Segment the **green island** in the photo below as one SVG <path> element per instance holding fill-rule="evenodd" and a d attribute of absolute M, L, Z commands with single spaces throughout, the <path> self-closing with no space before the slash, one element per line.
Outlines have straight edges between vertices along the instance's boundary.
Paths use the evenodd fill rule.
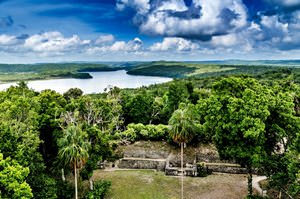
<path fill-rule="evenodd" d="M 253 65 L 225 63 L 156 62 L 122 64 L 118 66 L 107 64 L 53 64 L 21 65 L 0 65 L 0 81 L 20 81 L 17 85 L 0 92 L 0 198 L 46 198 L 55 199 L 59 198 L 156 199 L 180 198 L 181 193 L 186 198 L 294 198 L 299 199 L 300 193 L 300 73 L 298 66 L 294 63 L 283 65 L 285 63 L 257 63 Z M 85 94 L 78 88 L 74 88 L 62 94 L 52 90 L 37 92 L 31 89 L 21 80 L 57 78 L 89 78 L 88 71 L 109 71 L 121 69 L 127 70 L 129 74 L 165 76 L 176 78 L 171 82 L 133 89 L 111 88 L 104 93 L 92 94 Z"/>

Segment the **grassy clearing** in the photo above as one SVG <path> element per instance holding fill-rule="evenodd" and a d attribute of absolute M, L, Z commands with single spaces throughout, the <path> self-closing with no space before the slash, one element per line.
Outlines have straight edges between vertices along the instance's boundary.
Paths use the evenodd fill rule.
<path fill-rule="evenodd" d="M 150 170 L 133 170 L 111 171 L 96 170 L 93 176 L 94 180 L 101 179 L 112 180 L 112 189 L 107 199 L 176 199 L 180 198 L 180 177 L 165 176 L 163 172 L 157 172 Z M 246 186 L 246 175 L 216 174 L 215 174 L 204 178 L 199 178 L 185 177 L 184 181 L 185 199 L 219 199 L 240 199 L 245 197 L 247 193 Z"/>
<path fill-rule="evenodd" d="M 188 77 L 202 74 L 217 72 L 221 72 L 234 70 L 237 68 L 233 67 L 223 67 L 215 65 L 197 65 L 197 69 L 194 72 L 187 75 Z"/>
<path fill-rule="evenodd" d="M 236 68 L 234 67 L 223 67 L 218 65 L 206 64 L 193 63 L 177 62 L 150 62 L 148 63 L 144 63 L 140 65 L 138 65 L 134 67 L 128 71 L 129 74 L 138 75 L 143 75 L 162 76 L 180 78 L 193 76 L 201 74 L 212 73 L 227 71 L 233 70 Z"/>

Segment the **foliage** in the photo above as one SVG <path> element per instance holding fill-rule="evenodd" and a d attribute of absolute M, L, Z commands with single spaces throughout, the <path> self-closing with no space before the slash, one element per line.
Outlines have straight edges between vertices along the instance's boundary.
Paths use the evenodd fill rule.
<path fill-rule="evenodd" d="M 153 124 L 148 125 L 144 125 L 140 123 L 136 124 L 132 124 L 134 123 L 127 125 L 127 130 L 118 134 L 121 138 L 126 139 L 132 142 L 140 140 L 151 140 L 153 141 L 164 140 L 168 139 L 168 126 L 160 124 L 158 125 L 151 125 Z"/>
<path fill-rule="evenodd" d="M 9 158 L 4 159 L 2 153 L 0 153 L 0 198 L 9 198 L 13 199 L 26 198 L 32 198 L 33 196 L 31 188 L 25 180 L 29 173 L 29 169 L 23 167 L 16 162 L 16 161 Z"/>
<path fill-rule="evenodd" d="M 167 92 L 168 102 L 168 108 L 170 113 L 172 114 L 178 107 L 181 102 L 186 102 L 188 97 L 189 97 L 188 91 L 186 85 L 183 84 L 179 82 L 173 82 L 169 87 L 168 94 Z"/>
<path fill-rule="evenodd" d="M 44 173 L 40 173 L 39 176 L 31 180 L 31 182 L 30 186 L 34 187 L 33 193 L 34 197 L 35 198 L 40 199 L 38 198 L 56 199 L 58 198 L 57 193 L 60 188 L 61 190 L 61 187 L 58 187 L 55 179 Z"/>
<path fill-rule="evenodd" d="M 74 197 L 74 186 L 68 182 L 67 181 L 63 181 L 59 180 L 57 183 L 57 198 L 69 199 L 73 199 Z"/>
<path fill-rule="evenodd" d="M 50 90 L 44 90 L 37 96 L 37 100 L 40 105 L 39 114 L 39 125 L 40 139 L 42 140 L 41 147 L 41 152 L 43 156 L 45 162 L 47 166 L 51 167 L 57 155 L 58 151 L 57 140 L 58 134 L 61 134 L 61 129 L 60 124 L 58 119 L 64 111 L 64 107 L 66 106 L 67 102 L 62 95 L 54 91 Z"/>
<path fill-rule="evenodd" d="M 232 159 L 247 167 L 249 175 L 248 181 L 249 195 L 252 195 L 252 167 L 258 164 L 266 154 L 264 148 L 267 142 L 267 138 L 265 134 L 265 122 L 270 114 L 269 107 L 273 105 L 274 102 L 270 90 L 259 84 L 256 80 L 249 78 L 226 78 L 214 84 L 214 93 L 209 98 L 199 102 L 201 114 L 206 116 L 205 117 L 204 129 L 215 132 L 214 139 L 215 143 L 221 157 L 227 159 Z"/>
<path fill-rule="evenodd" d="M 177 143 L 187 143 L 191 141 L 197 132 L 200 128 L 199 124 L 197 120 L 197 113 L 194 105 L 190 104 L 186 105 L 181 103 L 181 107 L 172 114 L 172 116 L 169 121 L 169 127 L 170 125 L 169 133 L 170 137 Z"/>
<path fill-rule="evenodd" d="M 187 79 L 181 79 L 163 84 L 135 89 L 127 89 L 111 88 L 105 93 L 91 95 L 85 95 L 78 89 L 73 89 L 64 95 L 48 90 L 39 93 L 29 89 L 24 81 L 0 93 L 0 145 L 4 160 L 29 170 L 26 180 L 31 189 L 34 198 L 62 198 L 73 197 L 72 187 L 60 180 L 54 160 L 58 159 L 64 166 L 67 174 L 70 164 L 79 158 L 77 166 L 83 179 L 90 179 L 99 162 L 109 159 L 112 154 L 111 143 L 117 143 L 124 138 L 133 142 L 140 140 L 168 140 L 172 137 L 177 142 L 210 142 L 214 141 L 222 158 L 235 160 L 250 169 L 256 167 L 270 178 L 270 186 L 285 194 L 293 196 L 299 195 L 299 172 L 300 92 L 299 86 L 300 74 L 299 70 L 295 68 L 282 69 L 273 67 L 261 66 L 224 66 L 201 66 L 196 64 L 160 63 L 151 63 L 160 69 L 165 65 L 170 65 L 166 68 L 188 67 L 192 71 L 183 74 L 191 76 Z M 79 143 L 84 149 L 82 153 L 69 148 L 73 141 Z M 256 80 L 246 75 L 232 76 L 228 78 L 220 77 L 222 75 L 238 74 L 244 72 L 255 75 Z M 198 74 L 200 69 L 204 70 L 209 68 L 223 70 L 218 72 Z M 83 66 L 76 66 L 74 70 L 97 70 L 98 66 L 82 69 Z M 64 66 L 66 70 L 73 70 L 72 64 Z M 24 70 L 20 67 L 12 70 Z M 49 76 L 53 75 L 53 71 L 49 71 Z M 169 135 L 169 126 L 172 130 Z M 55 66 L 58 71 L 59 65 Z M 215 76 L 208 78 L 204 76 Z M 143 69 L 141 65 L 137 67 Z"/>
<path fill-rule="evenodd" d="M 96 127 L 92 127 L 87 129 L 88 136 L 91 143 L 91 146 L 89 150 L 89 157 L 86 163 L 84 168 L 80 171 L 81 176 L 85 179 L 89 179 L 92 175 L 94 170 L 98 167 L 98 162 L 108 159 L 112 154 L 112 152 L 111 148 L 109 144 L 109 139 L 108 135 L 102 132 L 97 128 Z"/>
<path fill-rule="evenodd" d="M 272 87 L 264 86 L 254 79 L 233 77 L 224 79 L 214 85 L 212 94 L 209 98 L 199 101 L 198 107 L 201 115 L 204 115 L 204 130 L 215 132 L 214 139 L 219 152 L 222 158 L 235 160 L 241 164 L 247 166 L 249 174 L 249 183 L 251 183 L 251 171 L 253 166 L 263 168 L 266 173 L 270 176 L 273 182 L 273 186 L 278 185 L 281 190 L 284 187 L 294 187 L 294 182 L 297 174 L 297 169 L 291 169 L 294 171 L 290 173 L 288 168 L 294 168 L 287 165 L 295 165 L 299 170 L 299 163 L 294 164 L 292 160 L 299 161 L 294 157 L 292 158 L 287 155 L 292 153 L 290 146 L 300 128 L 299 118 L 295 116 L 294 91 L 290 92 L 292 88 L 297 90 L 297 86 L 289 84 L 288 89 L 280 87 L 276 82 Z M 249 192 L 251 195 L 251 184 L 249 184 Z M 290 176 L 285 175 L 289 172 Z"/>
<path fill-rule="evenodd" d="M 88 156 L 88 152 L 90 145 L 90 144 L 87 140 L 87 133 L 83 131 L 82 131 L 80 127 L 75 125 L 69 125 L 64 131 L 64 136 L 58 140 L 59 151 L 58 154 L 60 161 L 64 166 L 72 166 L 72 168 L 74 164 L 78 167 L 83 165 L 87 159 L 89 155 Z"/>
<path fill-rule="evenodd" d="M 64 98 L 69 101 L 72 99 L 76 99 L 80 97 L 81 95 L 82 97 L 83 91 L 81 89 L 77 88 L 72 88 L 70 89 L 66 92 L 63 94 Z"/>
<path fill-rule="evenodd" d="M 230 70 L 234 70 L 236 68 L 234 67 L 223 67 L 219 65 L 196 63 L 174 62 L 166 62 L 161 61 L 157 62 L 154 62 L 144 63 L 136 66 L 130 69 L 129 68 L 128 74 L 140 75 L 161 76 L 167 77 L 180 78 L 206 73 L 219 72 Z"/>
<path fill-rule="evenodd" d="M 41 64 L 0 64 L 0 81 L 10 81 L 33 80 L 38 79 L 61 78 L 92 78 L 88 73 L 82 73 L 82 72 L 105 71 L 113 71 L 122 69 L 122 67 L 113 67 L 103 64 L 78 63 L 57 63 L 53 64 L 49 63 L 45 63 Z"/>
<path fill-rule="evenodd" d="M 124 115 L 126 119 L 125 122 L 126 124 L 133 123 L 137 123 L 148 124 L 151 119 L 150 117 L 151 115 L 151 110 L 150 108 L 154 100 L 154 97 L 148 92 L 144 89 L 140 89 L 137 93 L 133 95 L 126 93 L 122 93 L 121 98 L 123 103 L 122 103 Z"/>
<path fill-rule="evenodd" d="M 202 162 L 201 164 L 197 164 L 197 176 L 200 177 L 206 177 L 206 176 L 211 174 L 213 172 L 207 168 L 209 167 L 205 167 L 205 166 Z"/>
<path fill-rule="evenodd" d="M 106 180 L 99 180 L 94 183 L 94 189 L 88 193 L 85 197 L 87 199 L 104 199 L 110 189 L 111 185 L 111 182 Z"/>
<path fill-rule="evenodd" d="M 214 94 L 208 98 L 199 102 L 199 107 L 202 115 L 205 115 L 205 120 L 204 127 L 207 131 L 211 131 L 215 132 L 214 139 L 220 153 L 221 157 L 235 159 L 241 164 L 245 165 L 254 163 L 257 156 L 263 153 L 262 148 L 265 141 L 264 132 L 265 125 L 264 122 L 270 114 L 268 110 L 268 104 L 271 103 L 270 98 L 269 91 L 262 87 L 259 83 L 252 79 L 231 78 L 227 78 L 214 85 Z"/>
<path fill-rule="evenodd" d="M 88 152 L 90 145 L 90 144 L 87 140 L 87 134 L 78 126 L 74 124 L 69 124 L 65 130 L 64 129 L 64 133 L 63 137 L 58 140 L 58 144 L 59 148 L 58 157 L 59 161 L 61 162 L 63 166 L 69 166 L 74 168 L 75 193 L 75 198 L 77 199 L 78 198 L 77 187 L 77 168 L 82 168 L 86 161 L 89 156 Z"/>

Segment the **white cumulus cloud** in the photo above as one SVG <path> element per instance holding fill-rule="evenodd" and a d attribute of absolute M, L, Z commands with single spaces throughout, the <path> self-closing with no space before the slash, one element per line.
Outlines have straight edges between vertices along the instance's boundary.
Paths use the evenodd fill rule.
<path fill-rule="evenodd" d="M 140 28 L 140 31 L 146 34 L 158 35 L 170 37 L 177 37 L 190 38 L 202 40 L 210 40 L 212 36 L 226 34 L 233 32 L 247 25 L 247 9 L 241 0 L 193 0 L 192 5 L 193 6 L 187 7 L 184 0 L 172 0 L 158 1 L 158 3 L 151 5 L 151 9 L 149 9 L 149 2 L 142 6 L 133 5 L 133 1 L 127 0 L 122 0 L 123 8 L 130 7 L 136 10 L 137 14 L 134 20 Z"/>
<path fill-rule="evenodd" d="M 127 42 L 123 41 L 116 41 L 111 45 L 105 45 L 98 47 L 97 46 L 93 46 L 87 49 L 87 52 L 91 54 L 101 53 L 106 52 L 135 52 L 143 49 L 143 44 L 142 40 L 138 38 L 134 38 L 134 39 Z"/>
<path fill-rule="evenodd" d="M 168 38 L 164 38 L 162 42 L 159 42 L 152 45 L 149 49 L 152 51 L 190 51 L 199 48 L 198 44 L 196 44 L 188 40 L 181 38 L 174 37 L 170 37 Z"/>
<path fill-rule="evenodd" d="M 17 39 L 16 36 L 6 35 L 7 34 L 4 34 L 0 35 L 0 45 L 4 45 L 5 46 L 9 45 L 13 45 L 17 43 Z"/>
<path fill-rule="evenodd" d="M 60 53 L 58 52 L 72 51 L 76 51 L 82 47 L 88 45 L 92 41 L 88 40 L 81 40 L 78 35 L 74 35 L 71 37 L 65 37 L 59 32 L 47 32 L 40 34 L 36 34 L 31 36 L 25 40 L 24 47 L 30 50 L 37 52 L 45 52 L 43 53 L 51 52 Z"/>
<path fill-rule="evenodd" d="M 106 35 L 102 35 L 97 38 L 95 42 L 95 44 L 102 44 L 112 42 L 115 40 L 114 36 L 112 34 L 108 34 Z"/>

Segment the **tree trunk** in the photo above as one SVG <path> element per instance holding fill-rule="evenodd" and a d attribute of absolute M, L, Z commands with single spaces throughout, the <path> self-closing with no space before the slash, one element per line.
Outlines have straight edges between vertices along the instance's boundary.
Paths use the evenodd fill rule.
<path fill-rule="evenodd" d="M 250 166 L 248 166 L 248 195 L 251 196 L 253 195 L 252 180 L 252 167 Z"/>
<path fill-rule="evenodd" d="M 281 199 L 281 196 L 282 194 L 280 190 L 278 198 Z"/>
<path fill-rule="evenodd" d="M 62 167 L 61 171 L 62 175 L 62 181 L 65 182 L 66 178 L 65 180 L 64 169 Z"/>
<path fill-rule="evenodd" d="M 90 177 L 89 182 L 91 192 L 93 189 L 93 181 Z"/>
<path fill-rule="evenodd" d="M 184 176 L 183 163 L 183 147 L 184 143 L 181 143 L 181 173 L 182 171 L 181 178 L 181 199 L 183 199 L 183 180 Z"/>
<path fill-rule="evenodd" d="M 75 182 L 75 199 L 78 199 L 77 185 L 77 174 L 76 161 L 74 164 L 74 176 L 75 180 L 74 178 Z"/>

